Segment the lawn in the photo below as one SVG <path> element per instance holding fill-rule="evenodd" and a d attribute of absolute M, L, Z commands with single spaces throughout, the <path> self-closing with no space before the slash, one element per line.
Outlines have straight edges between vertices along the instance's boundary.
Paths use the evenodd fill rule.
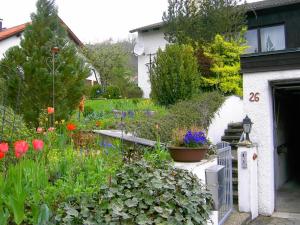
<path fill-rule="evenodd" d="M 152 110 L 158 112 L 162 114 L 166 113 L 166 109 L 163 107 L 158 106 L 154 104 L 151 100 L 147 99 L 102 99 L 100 100 L 87 100 L 85 106 L 87 107 L 91 107 L 95 112 L 99 111 L 110 112 L 113 110 L 130 111 L 128 110 L 137 111 L 141 111 Z"/>

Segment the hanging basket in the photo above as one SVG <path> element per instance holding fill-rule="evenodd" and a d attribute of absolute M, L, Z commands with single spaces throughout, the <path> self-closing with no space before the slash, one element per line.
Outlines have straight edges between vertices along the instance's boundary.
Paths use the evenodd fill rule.
<path fill-rule="evenodd" d="M 199 162 L 203 159 L 204 159 L 208 149 L 208 146 L 199 147 L 199 148 L 180 147 L 169 146 L 168 148 L 171 156 L 175 162 Z"/>

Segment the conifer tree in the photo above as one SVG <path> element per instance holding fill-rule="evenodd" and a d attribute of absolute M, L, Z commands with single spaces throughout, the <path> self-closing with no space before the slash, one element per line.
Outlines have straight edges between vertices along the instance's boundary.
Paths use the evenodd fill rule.
<path fill-rule="evenodd" d="M 8 81 L 9 95 L 7 99 L 11 106 L 14 106 L 15 97 L 18 93 L 18 88 L 19 77 L 22 77 L 21 85 L 20 110 L 23 114 L 26 121 L 36 127 L 39 115 L 41 111 L 49 106 L 53 106 L 52 101 L 54 96 L 55 102 L 54 106 L 56 119 L 66 119 L 76 107 L 85 90 L 85 79 L 88 75 L 89 71 L 84 61 L 74 43 L 69 38 L 66 30 L 58 16 L 58 11 L 54 0 L 38 0 L 36 4 L 37 11 L 31 15 L 32 23 L 28 24 L 23 35 L 20 46 L 16 46 L 9 49 L 0 63 L 0 75 Z M 52 56 L 51 48 L 58 47 L 59 51 L 55 56 L 54 66 L 55 70 L 54 75 L 54 81 L 55 91 L 53 94 L 52 85 L 53 78 L 52 73 L 53 66 L 52 63 Z M 11 70 L 5 70 L 8 66 Z"/>

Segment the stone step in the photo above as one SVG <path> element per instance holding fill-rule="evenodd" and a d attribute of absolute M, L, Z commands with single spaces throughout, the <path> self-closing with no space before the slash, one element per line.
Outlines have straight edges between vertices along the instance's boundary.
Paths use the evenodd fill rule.
<path fill-rule="evenodd" d="M 233 191 L 233 202 L 234 204 L 238 204 L 238 191 Z"/>
<path fill-rule="evenodd" d="M 239 123 L 232 123 L 228 124 L 228 128 L 231 129 L 243 129 L 243 127 L 242 122 L 237 122 Z"/>
<path fill-rule="evenodd" d="M 232 176 L 233 178 L 238 177 L 238 168 L 234 167 L 232 169 Z"/>
<path fill-rule="evenodd" d="M 237 177 L 233 177 L 232 180 L 233 189 L 234 191 L 238 191 L 238 178 Z"/>
<path fill-rule="evenodd" d="M 243 129 L 229 128 L 225 130 L 225 134 L 242 134 L 243 133 Z"/>
<path fill-rule="evenodd" d="M 240 136 L 238 135 L 234 136 L 222 136 L 221 139 L 223 141 L 229 142 L 231 144 L 237 144 L 239 142 L 240 138 Z"/>

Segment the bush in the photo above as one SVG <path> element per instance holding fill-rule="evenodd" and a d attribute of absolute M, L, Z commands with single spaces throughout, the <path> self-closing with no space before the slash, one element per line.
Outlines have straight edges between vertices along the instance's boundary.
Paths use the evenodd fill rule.
<path fill-rule="evenodd" d="M 133 83 L 129 83 L 129 85 L 125 88 L 123 92 L 123 96 L 127 98 L 141 98 L 143 97 L 143 93 L 142 89 L 135 84 Z"/>
<path fill-rule="evenodd" d="M 186 101 L 182 101 L 172 106 L 167 114 L 162 116 L 158 115 L 152 117 L 146 118 L 148 119 L 143 118 L 136 123 L 129 124 L 127 128 L 131 132 L 135 131 L 139 137 L 146 138 L 152 140 L 156 140 L 158 132 L 162 142 L 168 143 L 172 138 L 172 130 L 179 127 L 191 127 L 193 124 L 206 130 L 207 130 L 215 114 L 223 103 L 225 99 L 220 93 L 216 92 L 211 92 L 209 93 L 204 93 L 190 100 Z M 159 126 L 158 131 L 156 125 L 157 123 Z"/>
<path fill-rule="evenodd" d="M 101 96 L 103 93 L 103 89 L 101 85 L 95 85 L 90 88 L 90 92 L 89 97 L 93 99 L 93 98 L 97 98 L 101 97 Z"/>
<path fill-rule="evenodd" d="M 3 106 L 0 105 L 0 115 L 1 113 L 0 120 L 0 135 L 1 141 L 9 142 L 13 142 L 17 140 L 23 139 L 29 136 L 30 134 L 29 129 L 27 128 L 25 123 L 22 117 L 18 115 L 15 115 L 13 110 L 10 108 Z M 3 117 L 5 117 L 4 119 L 3 121 Z"/>
<path fill-rule="evenodd" d="M 103 97 L 110 99 L 120 99 L 121 97 L 121 92 L 119 88 L 120 87 L 114 86 L 111 86 L 107 87 L 107 88 L 105 92 L 104 91 Z"/>
<path fill-rule="evenodd" d="M 166 51 L 158 50 L 157 56 L 154 62 L 153 68 L 150 74 L 151 88 L 152 88 L 151 97 L 156 102 L 161 105 L 165 105 L 166 106 L 171 105 L 181 100 L 185 100 L 190 99 L 198 92 L 199 78 L 197 65 L 197 61 L 194 55 L 194 50 L 191 46 L 187 45 L 182 45 L 174 44 L 166 46 Z"/>
<path fill-rule="evenodd" d="M 205 224 L 209 217 L 212 202 L 209 194 L 205 193 L 205 189 L 196 176 L 184 170 L 174 169 L 173 167 L 155 168 L 149 165 L 146 162 L 142 161 L 126 165 L 112 178 L 110 186 L 102 186 L 99 193 L 95 194 L 93 198 L 79 198 L 71 200 L 68 202 L 60 205 L 56 219 L 57 224 L 65 223 L 68 224 L 161 224 Z"/>

